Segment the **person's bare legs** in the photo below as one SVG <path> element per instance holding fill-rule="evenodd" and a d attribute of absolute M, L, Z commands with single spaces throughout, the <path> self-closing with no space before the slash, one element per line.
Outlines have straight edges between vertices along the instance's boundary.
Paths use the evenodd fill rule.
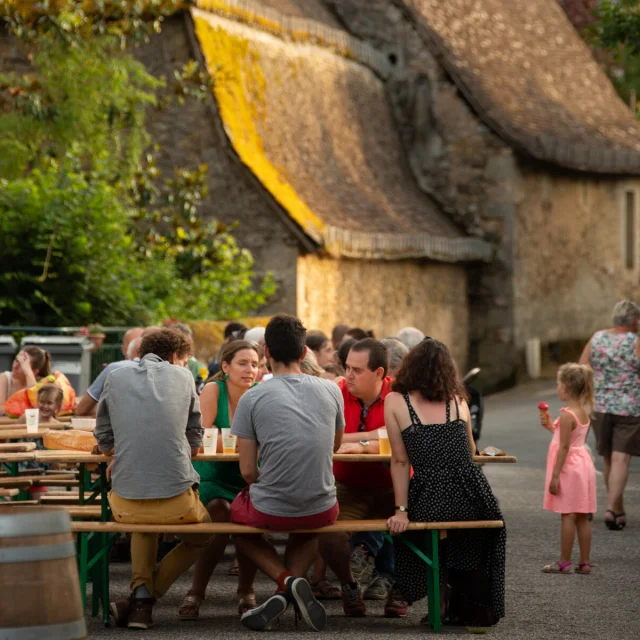
<path fill-rule="evenodd" d="M 347 584 L 352 584 L 356 582 L 351 569 L 351 550 L 349 542 L 349 533 L 323 533 L 319 535 L 319 544 L 320 552 L 325 561 L 335 574 L 342 585 Z"/>
<path fill-rule="evenodd" d="M 611 510 L 615 513 L 624 513 L 624 492 L 628 480 L 630 459 L 631 455 L 613 450 L 611 457 L 611 467 L 609 475 L 608 490 L 608 500 L 607 509 Z M 618 522 L 624 522 L 624 518 L 619 518 Z"/>
<path fill-rule="evenodd" d="M 586 514 L 576 514 L 576 525 L 580 554 L 580 564 L 590 565 L 591 535 L 591 526 Z M 580 570 L 584 573 L 590 572 L 590 566 L 583 566 Z"/>
<path fill-rule="evenodd" d="M 312 583 L 316 583 L 322 580 L 326 579 L 326 569 L 327 567 L 326 562 L 320 553 L 318 553 L 313 564 Z"/>
<path fill-rule="evenodd" d="M 572 513 L 567 514 L 562 514 L 561 527 L 561 548 L 560 561 L 561 563 L 570 562 L 575 538 L 576 520 L 576 514 Z"/>
<path fill-rule="evenodd" d="M 251 563 L 276 582 L 283 572 L 286 572 L 286 568 L 280 559 L 273 545 L 266 540 L 262 535 L 258 534 L 245 535 L 243 534 L 235 536 L 235 541 L 239 562 L 247 561 Z"/>
<path fill-rule="evenodd" d="M 207 587 L 214 569 L 223 557 L 229 538 L 229 534 L 217 534 L 202 553 L 194 567 L 194 573 L 191 588 L 188 594 L 203 598 L 205 597 Z M 206 505 L 212 522 L 230 522 L 230 505 L 226 500 L 220 499 L 216 499 L 211 501 Z"/>
<path fill-rule="evenodd" d="M 285 553 L 285 565 L 289 572 L 295 577 L 306 577 L 307 573 L 318 553 L 318 534 L 314 533 L 303 534 L 302 532 L 295 534 L 290 534 Z"/>
<path fill-rule="evenodd" d="M 611 455 L 603 456 L 603 473 L 605 485 L 608 491 L 609 487 L 609 479 L 611 468 Z"/>

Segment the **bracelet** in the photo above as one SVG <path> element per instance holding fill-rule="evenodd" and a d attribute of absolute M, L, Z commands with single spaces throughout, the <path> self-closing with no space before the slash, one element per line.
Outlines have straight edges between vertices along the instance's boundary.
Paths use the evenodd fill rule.
<path fill-rule="evenodd" d="M 408 510 L 406 506 L 395 506 L 395 510 L 397 511 L 404 512 L 408 512 Z"/>

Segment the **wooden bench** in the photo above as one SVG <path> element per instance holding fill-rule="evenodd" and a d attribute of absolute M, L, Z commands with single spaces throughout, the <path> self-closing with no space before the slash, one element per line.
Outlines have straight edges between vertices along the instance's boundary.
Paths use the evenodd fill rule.
<path fill-rule="evenodd" d="M 98 615 L 99 601 L 102 600 L 103 616 L 106 625 L 109 621 L 109 583 L 108 554 L 111 544 L 112 534 L 131 533 L 183 534 L 188 533 L 243 535 L 273 533 L 273 531 L 231 523 L 210 523 L 175 525 L 127 524 L 116 522 L 76 522 L 72 522 L 72 531 L 79 536 L 79 568 L 83 602 L 86 602 L 86 586 L 90 570 L 95 566 L 101 579 L 96 580 L 96 571 L 93 575 L 93 598 L 92 615 Z M 439 542 L 442 535 L 451 530 L 478 529 L 502 529 L 505 523 L 499 520 L 493 521 L 442 522 L 409 523 L 408 531 L 425 531 L 425 550 L 421 550 L 402 536 L 397 537 L 427 564 L 428 622 L 435 632 L 441 629 L 440 605 L 440 583 Z M 352 520 L 336 522 L 332 525 L 317 529 L 308 529 L 281 533 L 316 533 L 381 531 L 387 535 L 387 520 Z M 102 547 L 93 557 L 89 557 L 88 536 L 101 536 Z"/>
<path fill-rule="evenodd" d="M 14 488 L 9 489 L 1 488 L 0 489 L 0 497 L 3 498 L 8 498 L 17 496 L 20 493 L 18 489 Z M 4 501 L 2 504 L 4 505 Z"/>

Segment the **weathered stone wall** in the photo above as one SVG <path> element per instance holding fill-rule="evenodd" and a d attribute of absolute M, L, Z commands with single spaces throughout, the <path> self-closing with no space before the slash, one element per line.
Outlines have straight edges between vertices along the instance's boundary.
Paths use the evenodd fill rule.
<path fill-rule="evenodd" d="M 298 314 L 309 329 L 320 329 L 329 333 L 336 324 L 341 323 L 373 330 L 377 337 L 394 336 L 402 327 L 415 326 L 426 334 L 443 341 L 450 347 L 461 369 L 465 368 L 468 362 L 469 318 L 467 303 L 467 276 L 463 266 L 411 261 L 373 261 L 323 258 L 315 254 L 300 257 L 298 261 Z"/>
<path fill-rule="evenodd" d="M 639 267 L 629 271 L 624 265 L 624 193 L 628 190 L 635 190 L 637 204 L 640 193 L 640 179 L 625 180 L 566 174 L 521 162 L 516 190 L 517 210 L 514 233 L 515 344 L 521 350 L 528 339 L 537 338 L 544 344 L 587 338 L 596 330 L 610 325 L 612 307 L 619 300 L 625 298 L 639 299 L 640 294 Z M 638 237 L 640 209 L 636 211 L 636 255 L 640 248 Z"/>
<path fill-rule="evenodd" d="M 182 106 L 150 113 L 148 123 L 155 143 L 159 145 L 158 165 L 169 174 L 176 167 L 196 167 L 205 162 L 209 169 L 208 194 L 201 210 L 204 217 L 218 219 L 227 224 L 240 223 L 233 233 L 239 244 L 253 253 L 257 275 L 272 270 L 279 290 L 266 308 L 260 310 L 259 315 L 268 315 L 277 311 L 296 312 L 296 263 L 299 246 L 287 225 L 285 212 L 279 215 L 277 205 L 271 202 L 271 197 L 254 179 L 229 148 L 212 98 L 206 102 L 188 101 Z M 167 19 L 163 24 L 162 33 L 152 39 L 150 43 L 136 50 L 135 55 L 156 76 L 172 77 L 173 70 L 200 54 L 193 47 L 183 14 Z"/>

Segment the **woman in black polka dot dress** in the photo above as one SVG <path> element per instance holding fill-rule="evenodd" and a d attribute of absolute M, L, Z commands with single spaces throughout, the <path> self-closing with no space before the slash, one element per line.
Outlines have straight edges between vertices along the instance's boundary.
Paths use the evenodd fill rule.
<path fill-rule="evenodd" d="M 392 533 L 404 533 L 409 521 L 436 522 L 503 519 L 496 499 L 484 475 L 472 460 L 475 449 L 465 391 L 448 348 L 437 340 L 426 338 L 408 354 L 385 402 L 385 420 L 393 451 L 392 472 L 397 510 L 388 522 Z M 442 609 L 445 623 L 485 626 L 496 624 L 504 614 L 504 586 L 506 529 L 452 530 L 440 544 Z M 396 564 L 396 587 L 410 603 L 427 596 L 426 565 L 398 539 L 395 544 Z M 404 536 L 424 550 L 425 532 L 406 532 Z M 415 472 L 410 480 L 410 466 Z"/>

